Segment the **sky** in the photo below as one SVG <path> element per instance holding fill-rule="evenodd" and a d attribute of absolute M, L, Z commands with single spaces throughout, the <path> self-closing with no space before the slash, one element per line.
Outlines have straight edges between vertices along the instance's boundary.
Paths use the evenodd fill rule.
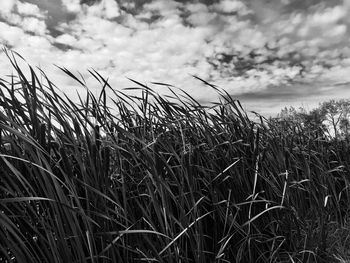
<path fill-rule="evenodd" d="M 18 52 L 30 65 L 43 69 L 50 79 L 71 98 L 76 98 L 78 93 L 85 93 L 84 89 L 55 66 L 61 66 L 83 76 L 89 88 L 97 94 L 101 87 L 87 71 L 93 69 L 108 79 L 111 86 L 117 90 L 135 86 L 128 78 L 144 83 L 158 92 L 168 94 L 167 88 L 151 82 L 167 83 L 184 90 L 203 103 L 218 101 L 217 93 L 192 76 L 197 76 L 219 87 L 241 101 L 245 108 L 266 115 L 274 115 L 286 106 L 313 108 L 324 100 L 350 98 L 350 0 L 187 0 L 183 1 L 164 0 L 7 0 L 0 3 L 0 45 Z M 3 51 L 0 55 L 0 77 L 14 73 Z"/>

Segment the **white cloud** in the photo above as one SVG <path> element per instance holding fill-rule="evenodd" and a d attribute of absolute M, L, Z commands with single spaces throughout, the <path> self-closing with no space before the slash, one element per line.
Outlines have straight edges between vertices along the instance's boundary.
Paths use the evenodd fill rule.
<path fill-rule="evenodd" d="M 32 33 L 41 35 L 45 35 L 47 29 L 46 25 L 44 12 L 41 11 L 38 6 L 33 4 L 25 3 L 18 1 L 3 1 L 6 2 L 5 7 L 0 10 L 0 13 L 5 21 L 9 24 L 14 25 L 24 30 Z"/>
<path fill-rule="evenodd" d="M 22 28 L 26 31 L 32 32 L 39 35 L 45 35 L 46 30 L 46 26 L 45 21 L 37 19 L 38 18 L 32 17 L 24 17 L 21 22 Z"/>
<path fill-rule="evenodd" d="M 61 0 L 63 5 L 64 5 L 67 10 L 68 11 L 74 13 L 79 13 L 81 10 L 80 0 Z"/>
<path fill-rule="evenodd" d="M 238 41 L 243 45 L 245 45 L 251 48 L 262 48 L 267 41 L 267 39 L 262 32 L 259 31 L 253 28 L 247 28 L 243 31 L 239 32 L 239 34 Z"/>
<path fill-rule="evenodd" d="M 340 24 L 335 26 L 325 34 L 326 37 L 335 38 L 343 38 L 347 32 L 347 26 L 343 24 Z"/>
<path fill-rule="evenodd" d="M 39 7 L 36 5 L 24 2 L 17 1 L 17 10 L 19 14 L 24 15 L 31 16 L 42 17 Z"/>
<path fill-rule="evenodd" d="M 0 11 L 0 16 L 1 16 L 8 21 L 15 24 L 24 16 L 33 16 L 39 18 L 45 18 L 44 12 L 41 11 L 37 5 L 32 4 L 15 0 L 10 0 L 6 1 L 3 1 Z"/>
<path fill-rule="evenodd" d="M 279 1 L 250 0 L 250 6 L 251 10 L 254 14 L 255 18 L 257 19 L 259 23 L 266 24 L 270 24 L 280 20 L 281 18 L 282 11 L 284 6 L 283 2 Z"/>
<path fill-rule="evenodd" d="M 342 23 L 342 19 L 346 16 L 346 12 L 342 6 L 335 6 L 324 10 L 319 10 L 313 14 L 309 15 L 306 15 L 304 21 L 300 23 L 299 27 L 296 28 L 297 36 L 301 38 L 305 39 L 309 41 L 311 45 L 315 46 L 324 47 L 330 47 L 337 43 L 343 42 L 345 36 L 347 33 L 347 25 Z"/>
<path fill-rule="evenodd" d="M 217 15 L 215 13 L 207 12 L 198 12 L 191 14 L 187 19 L 192 25 L 197 26 L 204 26 L 209 25 L 212 20 L 216 18 Z"/>
<path fill-rule="evenodd" d="M 176 9 L 181 6 L 181 3 L 170 0 L 155 0 L 151 2 L 146 4 L 143 8 L 147 11 L 157 11 L 159 12 L 161 16 L 166 16 L 175 14 L 179 14 L 180 11 Z"/>
<path fill-rule="evenodd" d="M 11 24 L 15 25 L 20 26 L 22 21 L 22 17 L 19 15 L 15 13 L 9 13 L 4 16 L 6 23 L 7 21 L 10 25 Z"/>
<path fill-rule="evenodd" d="M 0 23 L 0 38 L 2 42 L 2 43 L 10 45 L 10 46 L 14 46 L 21 42 L 20 40 L 22 35 L 24 34 L 24 31 L 20 28 L 13 26 L 8 25 L 7 23 L 1 22 Z"/>
<path fill-rule="evenodd" d="M 333 24 L 337 22 L 341 19 L 345 17 L 347 13 L 343 6 L 337 5 L 339 6 L 331 7 L 333 8 L 328 8 L 320 12 L 317 12 L 310 17 L 308 23 L 309 23 L 316 26 L 317 25 L 319 26 Z"/>
<path fill-rule="evenodd" d="M 17 0 L 5 0 L 7 1 L 2 1 L 1 5 L 0 14 L 8 14 L 12 12 L 10 11 L 12 11 L 14 7 L 17 2 Z"/>
<path fill-rule="evenodd" d="M 69 34 L 63 34 L 61 35 L 57 37 L 56 37 L 55 41 L 58 43 L 68 45 L 76 45 L 77 41 L 75 37 Z"/>
<path fill-rule="evenodd" d="M 186 6 L 186 9 L 192 13 L 196 13 L 203 12 L 205 13 L 208 12 L 208 7 L 205 5 L 201 3 L 193 3 L 189 2 Z"/>
<path fill-rule="evenodd" d="M 105 14 L 108 19 L 112 19 L 118 17 L 120 14 L 120 10 L 118 5 L 116 1 L 114 0 L 104 0 Z"/>
<path fill-rule="evenodd" d="M 98 16 L 102 18 L 108 19 L 112 19 L 117 17 L 120 16 L 120 10 L 118 4 L 115 0 L 103 0 L 98 4 L 96 4 L 92 6 L 87 6 L 85 7 L 88 14 L 91 15 Z"/>
<path fill-rule="evenodd" d="M 34 49 L 35 49 L 39 50 L 35 52 L 41 53 L 40 52 L 40 50 L 45 50 L 45 52 L 49 52 L 52 47 L 52 46 L 49 40 L 44 37 L 33 35 L 26 35 L 25 38 L 24 38 L 27 43 L 26 47 Z"/>

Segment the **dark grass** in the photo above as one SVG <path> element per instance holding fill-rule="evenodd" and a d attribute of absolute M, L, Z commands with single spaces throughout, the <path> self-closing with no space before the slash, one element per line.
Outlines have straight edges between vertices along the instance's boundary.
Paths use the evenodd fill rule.
<path fill-rule="evenodd" d="M 86 88 L 86 94 L 77 104 L 61 93 L 42 71 L 39 76 L 31 67 L 29 76 L 25 76 L 11 53 L 7 53 L 16 73 L 10 82 L 0 81 L 0 262 L 323 262 L 345 262 L 350 245 L 348 240 L 349 176 L 349 143 L 327 137 L 324 131 L 306 129 L 302 125 L 265 120 L 261 117 L 259 122 L 251 120 L 236 100 L 214 86 L 220 98 L 219 103 L 203 106 L 185 92 L 174 91 L 170 97 L 159 95 L 141 83 L 135 82 L 139 96 L 127 95 L 111 87 L 105 79 L 95 71 L 90 72 L 101 85 L 101 92 L 97 97 L 85 86 L 84 82 L 68 70 L 61 69 Z"/>

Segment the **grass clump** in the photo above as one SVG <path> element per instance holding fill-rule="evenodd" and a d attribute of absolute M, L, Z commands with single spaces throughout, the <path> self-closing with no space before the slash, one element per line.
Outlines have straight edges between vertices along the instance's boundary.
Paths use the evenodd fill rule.
<path fill-rule="evenodd" d="M 86 96 L 77 103 L 59 92 L 42 71 L 39 77 L 31 67 L 29 77 L 25 76 L 13 57 L 8 54 L 16 73 L 11 82 L 0 81 L 0 262 L 270 262 L 316 262 L 346 259 L 348 230 L 349 146 L 348 142 L 329 139 L 326 135 L 292 123 L 287 124 L 261 118 L 261 122 L 252 121 L 243 110 L 239 102 L 213 86 L 220 96 L 220 102 L 205 107 L 183 91 L 182 95 L 162 96 L 142 84 L 135 81 L 139 95 L 133 96 L 113 89 L 103 77 L 94 71 L 90 72 L 101 85 L 101 93 L 96 96 L 70 71 L 62 69 L 86 88 Z"/>

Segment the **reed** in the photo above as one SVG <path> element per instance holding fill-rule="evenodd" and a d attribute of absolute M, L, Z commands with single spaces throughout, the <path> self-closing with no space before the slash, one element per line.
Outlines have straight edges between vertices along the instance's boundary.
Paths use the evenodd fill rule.
<path fill-rule="evenodd" d="M 128 95 L 127 91 L 119 91 L 110 86 L 107 80 L 95 71 L 89 71 L 101 86 L 101 93 L 95 96 L 82 80 L 66 69 L 62 68 L 65 73 L 86 88 L 86 97 L 80 97 L 78 104 L 61 93 L 42 71 L 38 73 L 30 67 L 30 74 L 26 77 L 12 53 L 6 52 L 16 73 L 10 81 L 0 80 L 0 262 L 266 262 L 314 262 L 346 260 L 349 247 L 348 212 L 350 148 L 348 142 L 333 140 L 292 123 L 284 124 L 267 120 L 260 116 L 259 122 L 250 119 L 239 103 L 228 94 L 212 85 L 220 97 L 219 102 L 208 106 L 202 105 L 184 91 L 177 91 L 170 87 L 172 96 L 162 96 L 135 80 L 137 95 Z"/>

